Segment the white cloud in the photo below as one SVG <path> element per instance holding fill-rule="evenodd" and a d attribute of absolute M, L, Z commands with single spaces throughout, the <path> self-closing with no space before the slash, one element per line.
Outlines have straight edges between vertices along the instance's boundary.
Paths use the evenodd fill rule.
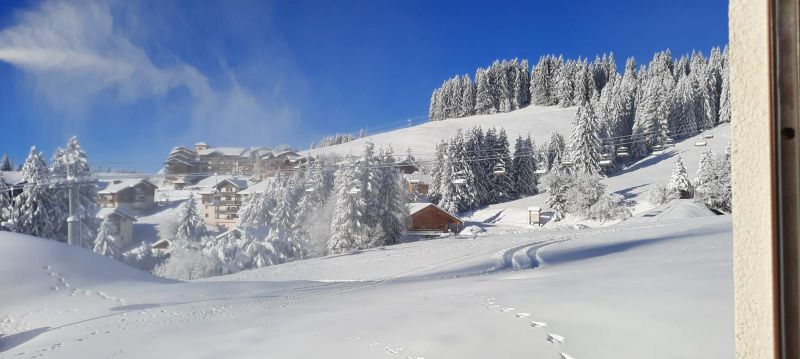
<path fill-rule="evenodd" d="M 36 90 L 56 111 L 64 113 L 83 113 L 100 101 L 113 101 L 123 106 L 145 99 L 164 98 L 174 91 L 187 91 L 186 101 L 192 121 L 187 123 L 179 137 L 192 138 L 208 136 L 229 140 L 242 137 L 226 136 L 219 134 L 234 125 L 261 128 L 266 120 L 275 129 L 286 128 L 295 112 L 290 106 L 279 101 L 268 101 L 270 108 L 265 110 L 265 100 L 239 84 L 229 68 L 230 85 L 214 86 L 206 74 L 172 54 L 169 64 L 156 64 L 143 48 L 133 43 L 122 27 L 115 25 L 114 4 L 104 1 L 45 1 L 36 8 L 19 14 L 16 24 L 0 31 L 0 60 L 11 64 L 32 77 Z M 244 136 L 245 141 L 266 134 L 257 131 Z"/>

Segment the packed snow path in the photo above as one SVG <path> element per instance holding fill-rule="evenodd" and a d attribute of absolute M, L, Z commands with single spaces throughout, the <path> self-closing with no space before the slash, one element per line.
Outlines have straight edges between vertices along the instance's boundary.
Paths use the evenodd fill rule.
<path fill-rule="evenodd" d="M 379 358 L 481 358 L 525 355 L 540 358 L 628 358 L 651 357 L 720 358 L 733 357 L 733 329 L 730 216 L 719 216 L 694 219 L 643 220 L 606 228 L 577 231 L 548 230 L 424 241 L 303 261 L 192 282 L 173 282 L 159 279 L 82 250 L 51 242 L 8 233 L 0 233 L 0 286 L 4 293 L 0 304 L 0 358 L 141 357 L 155 353 L 167 357 L 255 357 L 294 358 L 322 357 Z"/>

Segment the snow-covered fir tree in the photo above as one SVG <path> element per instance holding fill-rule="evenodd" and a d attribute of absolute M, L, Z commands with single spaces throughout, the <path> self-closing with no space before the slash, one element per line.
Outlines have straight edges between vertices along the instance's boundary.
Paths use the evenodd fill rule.
<path fill-rule="evenodd" d="M 3 156 L 1 160 L 0 161 L 0 172 L 7 171 L 13 171 L 13 165 L 10 160 L 7 154 L 3 154 Z"/>
<path fill-rule="evenodd" d="M 547 153 L 547 169 L 551 170 L 559 168 L 562 166 L 561 162 L 564 158 L 567 150 L 566 147 L 566 142 L 563 136 L 556 132 L 554 130 L 551 134 L 548 144 Z"/>
<path fill-rule="evenodd" d="M 729 123 L 731 120 L 730 79 L 729 70 L 727 66 L 725 66 L 721 74 L 722 78 L 719 111 L 719 115 L 718 115 L 720 123 Z"/>
<path fill-rule="evenodd" d="M 359 244 L 364 242 L 364 237 L 367 233 L 362 223 L 362 219 L 366 208 L 362 195 L 360 194 L 362 182 L 356 167 L 356 161 L 352 156 L 348 156 L 335 174 L 333 198 L 336 202 L 331 225 L 331 234 L 328 244 L 329 253 L 339 253 L 356 248 Z"/>
<path fill-rule="evenodd" d="M 190 193 L 188 199 L 182 203 L 177 209 L 177 221 L 175 239 L 195 242 L 199 242 L 206 233 L 206 230 L 204 222 L 196 202 L 192 193 Z"/>
<path fill-rule="evenodd" d="M 596 116 L 591 103 L 587 102 L 578 108 L 570 137 L 572 147 L 573 167 L 578 171 L 594 175 L 604 173 L 599 163 L 600 159 L 600 142 L 598 125 Z"/>
<path fill-rule="evenodd" d="M 544 177 L 543 182 L 544 186 L 547 190 L 548 198 L 546 202 L 547 206 L 552 210 L 551 220 L 555 221 L 559 221 L 565 218 L 567 204 L 566 193 L 569 188 L 571 181 L 569 173 L 561 169 L 556 169 L 555 171 L 551 171 L 548 175 Z"/>
<path fill-rule="evenodd" d="M 693 198 L 694 188 L 688 177 L 687 172 L 682 157 L 678 156 L 676 160 L 675 165 L 667 186 L 667 189 L 678 198 Z"/>
<path fill-rule="evenodd" d="M 491 145 L 490 149 L 491 167 L 488 171 L 491 171 L 491 176 L 489 198 L 490 203 L 498 203 L 507 201 L 515 198 L 516 194 L 514 190 L 514 185 L 515 171 L 509 147 L 509 143 L 505 129 L 500 128 L 494 140 Z"/>
<path fill-rule="evenodd" d="M 22 192 L 14 198 L 10 206 L 6 211 L 3 226 L 11 231 L 51 239 L 62 240 L 59 231 L 62 225 L 57 219 L 65 218 L 62 212 L 63 206 L 54 195 L 51 185 L 58 185 L 50 180 L 50 175 L 42 153 L 36 150 L 36 146 L 32 147 L 26 160 L 21 169 L 23 185 Z"/>
<path fill-rule="evenodd" d="M 98 190 L 98 181 L 91 177 L 91 171 L 87 156 L 81 147 L 76 136 L 72 136 L 65 147 L 57 149 L 52 159 L 50 173 L 56 179 L 69 181 L 75 185 L 77 202 L 77 216 L 80 227 L 78 231 L 80 235 L 78 241 L 79 245 L 88 248 L 93 247 L 99 222 L 94 215 L 98 210 L 95 200 Z M 63 216 L 56 221 L 64 224 L 60 230 L 62 238 L 66 238 L 66 222 L 68 214 L 68 200 L 62 200 L 60 204 L 64 207 L 58 211 Z M 68 199 L 68 188 L 64 185 L 53 194 L 58 198 Z"/>
<path fill-rule="evenodd" d="M 536 170 L 535 147 L 529 135 L 525 140 L 520 135 L 516 141 L 512 166 L 514 170 L 513 176 L 515 191 L 519 196 L 529 196 L 537 193 L 537 176 L 535 173 Z"/>
<path fill-rule="evenodd" d="M 120 258 L 121 254 L 121 249 L 119 243 L 119 238 L 114 235 L 117 231 L 114 225 L 107 216 L 101 223 L 97 231 L 96 236 L 93 242 L 93 250 L 94 252 L 104 256 L 108 256 L 114 258 Z"/>
<path fill-rule="evenodd" d="M 378 191 L 378 203 L 380 203 L 378 210 L 382 238 L 379 239 L 376 245 L 397 244 L 405 231 L 405 223 L 407 216 L 407 210 L 405 200 L 405 195 L 400 181 L 401 177 L 399 169 L 396 165 L 392 149 L 388 148 L 381 151 L 380 155 L 381 163 L 380 167 L 376 168 L 379 186 Z"/>

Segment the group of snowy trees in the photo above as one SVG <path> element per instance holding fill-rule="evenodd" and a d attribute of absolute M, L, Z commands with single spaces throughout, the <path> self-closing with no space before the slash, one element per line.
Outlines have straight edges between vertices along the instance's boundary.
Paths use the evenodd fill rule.
<path fill-rule="evenodd" d="M 730 144 L 722 154 L 718 155 L 710 148 L 705 152 L 699 163 L 694 181 L 690 180 L 682 157 L 678 156 L 674 168 L 667 185 L 657 185 L 650 190 L 650 202 L 655 205 L 660 205 L 677 198 L 694 198 L 703 203 L 709 208 L 718 212 L 728 213 L 732 211 L 731 167 Z"/>
<path fill-rule="evenodd" d="M 179 207 L 175 238 L 169 259 L 155 271 L 161 275 L 180 278 L 194 278 L 225 274 L 282 263 L 293 260 L 398 243 L 404 232 L 407 213 L 404 190 L 401 185 L 401 176 L 391 149 L 384 149 L 376 153 L 373 143 L 367 143 L 361 157 L 348 156 L 343 162 L 328 167 L 320 160 L 314 161 L 309 166 L 290 173 L 281 173 L 269 178 L 265 190 L 248 195 L 238 213 L 237 227 L 242 232 L 218 238 L 204 236 L 202 222 L 193 200 L 186 201 Z"/>
<path fill-rule="evenodd" d="M 472 82 L 468 75 L 459 76 L 446 80 L 441 87 L 435 90 L 431 97 L 429 112 L 429 121 L 436 121 L 479 114 L 489 114 L 501 112 L 507 112 L 527 106 L 530 102 L 530 95 L 531 79 L 527 60 L 496 61 L 487 68 L 479 68 L 474 76 L 476 81 Z"/>
<path fill-rule="evenodd" d="M 623 197 L 617 193 L 605 193 L 605 186 L 600 180 L 600 176 L 589 172 L 577 171 L 566 168 L 561 168 L 547 174 L 543 180 L 543 185 L 549 195 L 547 202 L 552 211 L 551 220 L 560 221 L 568 214 L 576 214 L 586 219 L 603 221 L 628 218 L 632 215 Z"/>
<path fill-rule="evenodd" d="M 351 134 L 335 134 L 335 135 L 323 137 L 319 142 L 315 142 L 311 143 L 310 148 L 312 149 L 325 147 L 335 145 L 346 143 L 352 141 L 356 139 L 356 137 Z M 366 137 L 366 130 L 361 129 L 357 138 L 361 138 Z"/>
<path fill-rule="evenodd" d="M 0 182 L 0 229 L 66 242 L 67 238 L 67 218 L 69 214 L 68 190 L 70 186 L 74 186 L 76 190 L 79 232 L 78 245 L 88 248 L 94 248 L 99 224 L 95 216 L 97 211 L 94 199 L 98 189 L 96 180 L 92 178 L 86 154 L 81 147 L 76 137 L 71 137 L 64 148 L 57 149 L 52 157 L 52 163 L 48 166 L 42 153 L 33 146 L 21 169 L 21 182 L 17 184 L 7 184 Z"/>
<path fill-rule="evenodd" d="M 477 69 L 474 84 L 467 75 L 451 78 L 433 92 L 430 104 L 429 119 L 435 121 L 478 114 L 506 112 L 525 106 L 530 103 L 538 105 L 581 106 L 576 116 L 575 126 L 588 126 L 592 129 L 573 129 L 573 134 L 579 133 L 573 140 L 573 150 L 576 156 L 583 156 L 580 165 L 591 172 L 600 172 L 596 165 L 599 154 L 606 153 L 613 156 L 613 146 L 628 146 L 634 158 L 644 157 L 657 145 L 663 145 L 667 138 L 677 139 L 690 136 L 721 123 L 730 122 L 730 106 L 728 53 L 726 49 L 713 48 L 707 58 L 697 51 L 674 60 L 669 50 L 656 53 L 650 63 L 637 68 L 633 57 L 627 59 L 623 74 L 618 73 L 613 54 L 598 56 L 590 64 L 586 59 L 568 60 L 550 55 L 542 57 L 532 70 L 528 70 L 527 61 L 496 61 L 487 69 Z M 576 145 L 574 140 L 585 141 Z"/>
<path fill-rule="evenodd" d="M 513 157 L 511 153 L 508 139 L 504 129 L 490 128 L 484 132 L 479 126 L 465 133 L 459 130 L 456 135 L 447 142 L 443 141 L 436 147 L 436 157 L 431 170 L 432 180 L 429 189 L 430 199 L 449 212 L 454 213 L 537 193 L 537 178 L 535 172 L 537 168 L 537 152 L 534 144 L 530 137 L 516 139 Z"/>
<path fill-rule="evenodd" d="M 636 70 L 634 60 L 629 58 L 623 76 L 611 71 L 604 85 L 591 93 L 587 100 L 577 100 L 578 108 L 572 130 L 570 151 L 576 167 L 593 174 L 602 173 L 611 168 L 616 160 L 616 149 L 622 146 L 628 147 L 633 159 L 645 157 L 658 146 L 666 146 L 668 142 L 695 135 L 718 124 L 730 121 L 730 107 L 727 52 L 714 47 L 708 59 L 697 53 L 674 60 L 668 51 L 658 53 L 648 65 Z M 604 157 L 613 163 L 602 167 L 598 164 Z"/>

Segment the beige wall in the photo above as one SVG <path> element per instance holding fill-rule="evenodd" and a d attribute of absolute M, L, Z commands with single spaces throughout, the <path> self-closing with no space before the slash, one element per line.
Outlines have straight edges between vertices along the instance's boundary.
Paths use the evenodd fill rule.
<path fill-rule="evenodd" d="M 772 358 L 775 340 L 773 310 L 774 297 L 772 293 L 772 230 L 770 164 L 770 105 L 768 27 L 768 2 L 763 0 L 731 0 L 729 12 L 732 116 L 733 205 L 734 241 L 735 318 L 736 352 L 738 358 Z"/>

